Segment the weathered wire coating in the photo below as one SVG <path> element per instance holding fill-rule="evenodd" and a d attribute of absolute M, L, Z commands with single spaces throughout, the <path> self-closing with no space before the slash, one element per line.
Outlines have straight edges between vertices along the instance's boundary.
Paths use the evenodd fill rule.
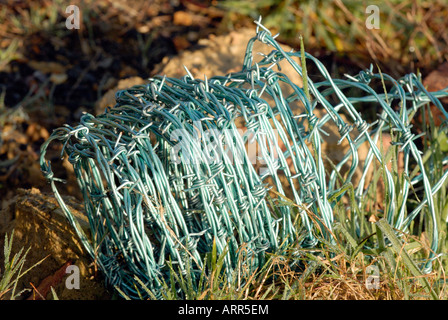
<path fill-rule="evenodd" d="M 358 149 L 361 142 L 368 141 L 370 148 L 364 168 L 366 174 L 375 157 L 381 164 L 382 158 L 376 143 L 381 131 L 388 129 L 397 130 L 404 157 L 404 175 L 410 171 L 410 157 L 414 158 L 421 174 L 410 183 L 424 182 L 425 198 L 411 214 L 406 215 L 406 201 L 410 184 L 407 180 L 403 188 L 403 202 L 399 208 L 395 207 L 395 191 L 391 173 L 385 166 L 389 199 L 385 215 L 391 225 L 404 232 L 425 205 L 433 226 L 432 253 L 425 267 L 428 272 L 438 246 L 437 220 L 432 196 L 448 177 L 446 172 L 435 185 L 431 186 L 409 122 L 410 113 L 431 101 L 448 118 L 438 99 L 448 95 L 446 91 L 428 93 L 414 74 L 397 81 L 387 75 L 374 73 L 372 68 L 347 79 L 332 79 L 320 61 L 306 53 L 306 58 L 315 65 L 325 80 L 318 82 L 307 79 L 313 101 L 308 100 L 302 88 L 273 68 L 285 59 L 302 77 L 302 67 L 292 58 L 301 56 L 296 52 L 285 52 L 266 28 L 257 20 L 257 35 L 249 41 L 241 72 L 202 80 L 193 78 L 189 72 L 181 79 L 157 76 L 143 84 L 116 92 L 116 105 L 97 117 L 90 114 L 83 115 L 77 127 L 66 126 L 55 130 L 42 147 L 41 166 L 63 210 L 88 252 L 101 268 L 109 284 L 117 287 L 128 296 L 135 298 L 146 293 L 135 279 L 139 279 L 160 298 L 163 280 L 169 279 L 168 259 L 186 275 L 188 263 L 192 279 L 197 280 L 203 265 L 203 254 L 211 251 L 214 242 L 219 253 L 227 252 L 223 263 L 229 276 L 243 253 L 248 268 L 254 270 L 265 264 L 266 252 L 281 252 L 294 242 L 306 248 L 317 244 L 310 212 L 320 219 L 327 238 L 332 242 L 331 231 L 334 223 L 333 206 L 328 197 L 335 192 L 337 172 L 346 163 L 351 164 L 345 182 L 351 181 L 359 162 Z M 49 144 L 55 140 L 63 143 L 63 150 L 73 167 L 85 201 L 85 209 L 90 225 L 91 235 L 85 234 L 65 204 L 56 187 L 57 181 L 45 156 Z M 351 148 L 327 180 L 322 153 L 322 127 L 329 120 L 339 129 L 340 141 L 347 140 Z M 274 215 L 266 197 L 269 187 L 284 196 L 288 191 L 297 205 L 305 232 L 298 231 L 292 206 L 278 206 Z M 377 122 L 368 124 L 354 106 L 365 102 L 376 102 L 383 111 Z M 246 149 L 249 141 L 255 141 L 260 149 L 258 156 L 266 164 L 263 173 L 258 172 Z M 256 40 L 274 48 L 255 64 L 252 49 Z M 369 86 L 370 80 L 382 78 L 393 85 L 388 93 L 377 93 Z M 366 183 L 364 174 L 355 188 L 358 204 L 362 203 Z M 355 87 L 365 92 L 363 97 L 348 97 L 342 90 Z M 325 109 L 326 115 L 319 119 L 314 111 L 318 104 Z M 248 134 L 238 135 L 237 120 L 242 122 Z M 288 85 L 294 94 L 284 96 L 280 83 Z M 399 100 L 400 115 L 390 107 L 393 100 Z M 305 112 L 298 114 L 293 104 L 302 104 Z M 339 103 L 331 104 L 329 95 L 337 96 Z M 340 115 L 344 110 L 351 123 L 346 123 Z M 223 140 L 233 142 L 223 148 Z M 307 146 L 312 141 L 314 151 Z M 359 136 L 353 138 L 356 129 Z"/>

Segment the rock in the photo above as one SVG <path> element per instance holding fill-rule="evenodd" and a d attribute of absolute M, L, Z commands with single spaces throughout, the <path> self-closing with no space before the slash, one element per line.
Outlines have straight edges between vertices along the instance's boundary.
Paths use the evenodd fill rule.
<path fill-rule="evenodd" d="M 105 95 L 96 103 L 95 108 L 95 112 L 97 115 L 103 113 L 106 107 L 112 107 L 116 104 L 115 97 L 115 93 L 120 90 L 121 90 L 137 85 L 145 83 L 145 80 L 140 77 L 136 76 L 137 77 L 132 77 L 123 79 L 119 81 L 117 85 L 113 88 L 107 91 Z"/>
<path fill-rule="evenodd" d="M 25 251 L 29 248 L 24 267 L 24 271 L 44 258 L 42 263 L 33 268 L 20 279 L 16 292 L 26 289 L 32 289 L 31 283 L 35 288 L 43 288 L 48 281 L 53 277 L 51 283 L 57 286 L 55 290 L 59 299 L 105 299 L 111 296 L 105 288 L 102 279 L 96 275 L 91 259 L 83 248 L 77 236 L 65 217 L 54 196 L 41 193 L 38 189 L 34 188 L 30 190 L 18 189 L 16 196 L 5 204 L 0 212 L 0 249 L 4 244 L 5 234 L 9 236 L 14 232 L 12 255 L 18 252 L 22 247 Z M 68 263 L 75 265 L 80 269 L 80 289 L 66 289 L 65 281 L 69 274 L 60 279 L 60 269 Z M 64 200 L 86 233 L 89 234 L 89 226 L 87 218 L 83 213 L 83 207 L 74 197 L 64 197 Z M 52 299 L 53 295 L 50 291 L 45 298 Z M 4 259 L 2 250 L 0 250 L 0 260 Z M 31 294 L 28 290 L 22 298 L 26 298 L 26 294 Z"/>
<path fill-rule="evenodd" d="M 156 74 L 165 75 L 169 77 L 182 78 L 186 73 L 184 68 L 184 64 L 195 78 L 203 79 L 205 74 L 209 78 L 215 76 L 224 75 L 241 70 L 248 41 L 256 35 L 255 30 L 247 28 L 236 31 L 233 31 L 226 35 L 218 36 L 211 35 L 209 38 L 199 40 L 198 45 L 198 49 L 185 51 L 174 57 L 165 57 L 159 65 L 155 67 Z M 281 72 L 285 73 L 293 82 L 300 86 L 302 85 L 301 79 L 294 70 L 288 63 L 284 61 L 280 65 L 282 68 Z M 274 49 L 256 41 L 254 47 L 254 52 L 261 52 L 267 54 Z M 292 48 L 286 45 L 281 46 L 286 51 L 290 51 Z M 256 55 L 257 61 L 263 58 L 260 56 Z"/>
<path fill-rule="evenodd" d="M 199 49 L 195 50 L 187 50 L 174 57 L 165 57 L 161 63 L 155 67 L 155 74 L 163 75 L 176 78 L 182 78 L 186 73 L 184 65 L 187 67 L 194 77 L 203 79 L 205 74 L 209 78 L 219 75 L 223 75 L 241 70 L 247 43 L 251 38 L 255 36 L 255 30 L 251 29 L 243 29 L 221 36 L 211 36 L 207 39 L 201 39 L 198 43 Z M 115 103 L 115 92 L 132 86 L 145 83 L 145 80 L 139 77 L 132 77 L 119 81 L 117 86 L 107 92 L 97 103 L 95 109 L 96 114 L 102 113 L 107 106 L 113 106 Z M 280 65 L 282 69 L 281 72 L 285 73 L 287 77 L 300 86 L 302 86 L 301 79 L 291 66 L 284 60 Z M 268 53 L 273 49 L 257 42 L 254 47 L 254 52 L 259 52 Z M 292 50 L 287 45 L 282 46 L 285 51 Z M 260 60 L 262 56 L 257 56 Z"/>

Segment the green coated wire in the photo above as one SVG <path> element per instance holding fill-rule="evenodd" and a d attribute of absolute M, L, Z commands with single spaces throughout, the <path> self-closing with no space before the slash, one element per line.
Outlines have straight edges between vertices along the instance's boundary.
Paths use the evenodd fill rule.
<path fill-rule="evenodd" d="M 218 253 L 224 254 L 224 268 L 230 277 L 242 257 L 247 268 L 254 271 L 265 263 L 267 252 L 282 252 L 291 244 L 313 248 L 319 243 L 314 234 L 316 221 L 311 219 L 310 212 L 318 218 L 326 238 L 331 241 L 334 216 L 329 196 L 340 190 L 335 189 L 337 172 L 348 162 L 350 167 L 344 183 L 351 182 L 359 162 L 358 148 L 365 140 L 371 145 L 363 169 L 366 173 L 374 158 L 381 164 L 383 160 L 376 142 L 381 131 L 391 129 L 398 132 L 405 163 L 405 175 L 410 171 L 410 157 L 414 159 L 421 173 L 412 183 L 423 182 L 426 198 L 407 217 L 404 203 L 399 209 L 395 207 L 392 173 L 385 167 L 389 199 L 386 214 L 387 221 L 397 229 L 406 230 L 425 205 L 433 225 L 432 252 L 424 269 L 429 272 L 438 247 L 438 237 L 433 196 L 447 178 L 446 172 L 435 185 L 430 185 L 420 152 L 413 141 L 419 137 L 411 132 L 409 103 L 413 111 L 430 102 L 441 110 L 446 120 L 448 115 L 437 99 L 448 95 L 446 91 L 428 93 L 415 75 L 409 75 L 397 81 L 387 75 L 374 73 L 372 67 L 346 79 L 333 79 L 319 60 L 305 52 L 305 58 L 316 66 L 325 81 L 315 82 L 308 76 L 309 98 L 301 87 L 273 68 L 285 60 L 302 77 L 303 67 L 292 58 L 300 57 L 300 52 L 285 52 L 259 19 L 256 34 L 248 43 L 241 71 L 224 76 L 218 75 L 209 79 L 194 79 L 189 72 L 182 79 L 154 76 L 147 83 L 116 92 L 116 105 L 97 117 L 85 113 L 76 127 L 66 126 L 55 130 L 41 148 L 41 167 L 61 207 L 90 255 L 97 261 L 109 284 L 132 298 L 139 298 L 144 292 L 141 282 L 161 299 L 163 282 L 169 279 L 168 260 L 185 275 L 189 271 L 193 282 L 198 280 L 203 267 L 203 256 L 216 245 Z M 54 177 L 50 164 L 45 158 L 47 148 L 55 140 L 64 144 L 61 156 L 66 155 L 73 166 L 83 196 L 91 234 L 86 236 L 64 202 L 55 184 L 61 180 Z M 340 141 L 346 140 L 351 148 L 327 179 L 324 165 L 322 143 L 323 125 L 330 120 L 338 128 Z M 354 106 L 366 102 L 375 102 L 383 110 L 377 122 L 368 124 Z M 266 195 L 272 189 L 282 196 L 290 194 L 298 208 L 284 205 L 276 208 L 277 215 L 273 214 Z M 254 63 L 253 45 L 257 40 L 272 48 L 272 52 Z M 246 147 L 254 142 L 259 148 L 258 159 L 265 163 L 265 171 L 259 173 Z M 372 80 L 381 78 L 393 85 L 387 95 L 375 92 L 369 85 Z M 366 182 L 365 173 L 355 188 L 357 201 L 362 202 Z M 342 92 L 347 88 L 359 88 L 366 94 L 361 97 L 350 97 Z M 306 231 L 302 234 L 294 222 L 296 208 Z M 399 100 L 402 111 L 401 115 L 395 112 L 388 101 Z M 326 115 L 319 119 L 313 110 L 319 105 L 325 109 Z M 306 111 L 298 115 L 291 105 L 301 103 Z M 287 97 L 280 85 L 286 85 L 294 92 Z M 403 195 L 405 204 L 410 186 L 406 181 Z M 236 121 L 243 123 L 246 133 L 240 134 Z M 327 98 L 332 94 L 340 101 L 333 105 Z M 342 112 L 348 114 L 349 124 L 341 116 Z M 310 141 L 315 147 L 314 151 L 307 148 Z M 356 139 L 350 134 L 358 130 Z"/>

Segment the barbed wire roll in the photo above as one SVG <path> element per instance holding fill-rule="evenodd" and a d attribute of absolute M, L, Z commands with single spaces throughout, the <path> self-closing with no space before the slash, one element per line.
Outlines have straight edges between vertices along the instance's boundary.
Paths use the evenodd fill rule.
<path fill-rule="evenodd" d="M 446 179 L 446 173 L 434 186 L 430 185 L 419 151 L 413 141 L 416 137 L 410 130 L 408 104 L 413 111 L 431 101 L 447 115 L 437 98 L 448 95 L 446 91 L 428 93 L 413 74 L 397 81 L 384 74 L 375 74 L 371 69 L 344 80 L 332 79 L 320 61 L 308 54 L 306 58 L 315 65 L 325 80 L 316 83 L 307 78 L 312 101 L 308 99 L 304 89 L 273 68 L 285 60 L 302 76 L 302 67 L 293 59 L 301 55 L 296 52 L 285 52 L 259 20 L 255 37 L 249 41 L 241 72 L 196 80 L 189 72 L 181 79 L 157 76 L 147 82 L 116 93 L 116 105 L 98 116 L 83 114 L 77 127 L 66 126 L 55 130 L 42 147 L 41 166 L 62 208 L 86 249 L 104 273 L 109 284 L 136 299 L 145 293 L 136 278 L 161 298 L 162 283 L 169 280 L 168 260 L 185 275 L 189 271 L 193 281 L 197 280 L 203 267 L 204 254 L 211 251 L 215 244 L 219 254 L 225 254 L 224 267 L 230 278 L 241 259 L 251 273 L 264 265 L 267 252 L 281 253 L 293 243 L 302 247 L 314 247 L 318 242 L 314 234 L 317 222 L 329 241 L 333 241 L 332 235 L 334 203 L 330 203 L 329 196 L 338 192 L 335 181 L 338 172 L 345 163 L 350 165 L 344 183 L 350 183 L 359 161 L 358 150 L 360 143 L 367 141 L 371 147 L 364 166 L 365 173 L 375 158 L 381 164 L 382 158 L 376 142 L 381 131 L 391 128 L 399 133 L 405 160 L 405 175 L 409 172 L 409 157 L 413 157 L 419 167 L 426 194 L 424 200 L 434 227 L 431 249 L 437 251 L 437 220 L 434 214 L 432 195 Z M 63 152 L 73 166 L 84 200 L 86 213 L 90 223 L 91 236 L 83 233 L 59 194 L 50 164 L 45 159 L 47 147 L 55 140 L 63 143 Z M 350 147 L 344 158 L 327 177 L 322 152 L 322 126 L 330 120 L 338 129 L 340 140 L 347 140 Z M 399 209 L 395 207 L 393 184 L 387 183 L 389 199 L 385 215 L 389 223 L 399 230 L 405 230 L 422 209 L 423 205 L 406 216 L 405 202 Z M 376 102 L 383 110 L 377 122 L 368 124 L 356 110 L 355 105 L 364 102 Z M 273 212 L 266 197 L 270 189 L 276 191 L 278 200 L 287 195 L 295 202 L 296 207 L 281 205 Z M 388 93 L 377 93 L 368 85 L 371 80 L 380 78 L 391 82 L 394 88 Z M 271 53 L 254 63 L 253 44 L 257 40 L 273 48 Z M 362 97 L 347 97 L 343 90 L 353 86 L 366 92 Z M 358 202 L 362 200 L 365 181 L 365 175 L 355 187 Z M 391 100 L 399 100 L 402 111 L 399 115 L 391 107 Z M 326 110 L 325 116 L 319 119 L 314 111 L 318 104 Z M 298 230 L 295 223 L 297 207 L 302 229 Z M 286 95 L 281 88 L 285 85 L 292 89 L 292 94 Z M 348 114 L 351 123 L 346 123 L 341 116 L 342 111 Z M 329 95 L 336 96 L 339 102 L 331 105 Z M 385 166 L 386 178 L 392 182 L 392 175 Z M 299 114 L 294 106 L 300 104 L 304 109 Z M 255 157 L 250 151 L 251 146 L 257 146 Z M 425 267 L 430 270 L 433 253 Z M 353 139 L 354 129 L 359 134 Z M 319 220 L 311 219 L 310 213 Z"/>

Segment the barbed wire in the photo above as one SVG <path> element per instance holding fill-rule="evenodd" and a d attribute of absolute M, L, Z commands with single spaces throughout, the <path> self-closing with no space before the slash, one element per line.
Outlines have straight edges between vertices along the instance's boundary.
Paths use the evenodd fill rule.
<path fill-rule="evenodd" d="M 293 243 L 311 249 L 319 243 L 315 233 L 316 225 L 310 214 L 318 217 L 325 237 L 332 242 L 332 230 L 335 218 L 329 195 L 339 192 L 336 181 L 340 169 L 348 163 L 349 169 L 342 184 L 355 183 L 353 177 L 359 164 L 358 147 L 366 141 L 370 147 L 364 164 L 362 177 L 355 185 L 356 198 L 360 207 L 365 194 L 368 171 L 375 159 L 382 165 L 384 159 L 377 144 L 380 134 L 386 130 L 396 131 L 404 158 L 404 176 L 410 173 L 412 156 L 421 173 L 412 181 L 405 181 L 401 187 L 402 203 L 396 207 L 394 177 L 384 163 L 388 199 L 385 214 L 387 221 L 397 229 L 405 231 L 413 220 L 422 212 L 424 206 L 432 224 L 431 254 L 424 268 L 428 272 L 438 246 L 437 220 L 433 196 L 447 178 L 446 172 L 434 186 L 430 184 L 421 154 L 414 141 L 420 137 L 411 131 L 410 114 L 430 102 L 441 110 L 446 122 L 447 113 L 437 99 L 448 95 L 447 91 L 428 93 L 415 74 L 396 80 L 385 74 L 373 73 L 373 67 L 345 79 L 333 79 L 320 61 L 306 52 L 306 59 L 315 66 L 325 80 L 317 82 L 307 78 L 311 101 L 303 89 L 274 67 L 284 60 L 302 77 L 302 66 L 293 58 L 300 58 L 300 52 L 285 52 L 268 30 L 258 21 L 256 35 L 248 43 L 241 72 L 196 80 L 188 70 L 182 79 L 156 75 L 146 83 L 116 92 L 116 105 L 98 116 L 83 114 L 77 127 L 67 126 L 56 129 L 42 147 L 41 166 L 61 207 L 88 252 L 97 263 L 111 286 L 117 287 L 128 296 L 138 298 L 145 293 L 136 277 L 160 299 L 163 281 L 169 278 L 168 260 L 196 282 L 204 265 L 204 254 L 211 251 L 215 244 L 218 253 L 224 254 L 224 268 L 230 277 L 239 262 L 244 248 L 244 264 L 250 271 L 259 268 L 266 262 L 266 252 L 281 253 Z M 45 156 L 49 146 L 54 140 L 63 143 L 62 153 L 72 165 L 83 196 L 91 233 L 86 235 L 65 204 L 56 186 L 57 181 Z M 338 130 L 339 142 L 348 141 L 349 150 L 328 176 L 324 164 L 322 134 L 327 134 L 322 127 L 331 121 Z M 423 182 L 425 197 L 411 214 L 407 215 L 406 204 L 411 183 Z M 354 105 L 374 102 L 382 111 L 376 121 L 368 124 Z M 276 191 L 278 199 L 288 195 L 296 206 L 278 205 L 273 211 L 267 196 L 270 189 Z M 253 45 L 257 41 L 273 48 L 271 53 L 254 62 Z M 376 79 L 390 83 L 392 87 L 388 92 L 377 93 L 369 84 Z M 345 93 L 350 87 L 363 91 L 362 97 L 350 96 Z M 256 164 L 248 149 L 249 144 L 257 145 Z M 319 119 L 315 111 L 318 106 L 325 109 L 325 115 Z M 295 221 L 297 213 L 305 230 L 299 230 Z M 392 107 L 392 101 L 401 108 L 398 114 Z M 288 96 L 283 89 L 285 85 L 293 91 Z M 243 135 L 237 121 L 247 130 Z M 297 105 L 302 105 L 304 112 L 298 112 Z M 263 170 L 259 171 L 259 161 L 264 164 Z M 336 97 L 338 102 L 332 103 L 330 97 Z"/>

